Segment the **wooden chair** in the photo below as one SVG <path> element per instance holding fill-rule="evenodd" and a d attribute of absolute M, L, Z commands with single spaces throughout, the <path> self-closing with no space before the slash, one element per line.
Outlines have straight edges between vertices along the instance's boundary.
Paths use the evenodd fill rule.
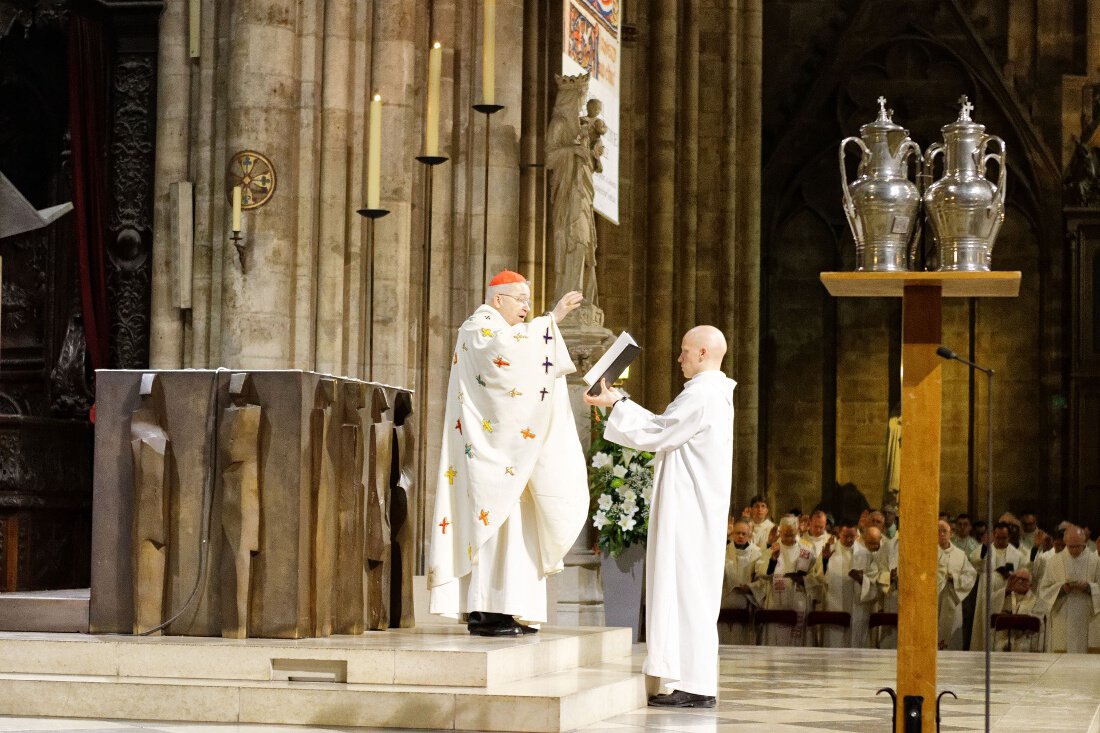
<path fill-rule="evenodd" d="M 898 614 L 894 612 L 875 612 L 870 615 L 868 623 L 868 631 L 869 635 L 873 635 L 878 628 L 878 635 L 874 637 L 875 640 L 873 646 L 877 649 L 881 640 L 881 629 L 884 627 L 897 629 L 898 621 Z"/>
<path fill-rule="evenodd" d="M 1001 613 L 991 615 L 991 623 L 994 633 L 1002 631 L 1008 632 L 1008 646 L 1007 651 L 1012 651 L 1013 632 L 1018 632 L 1031 637 L 1041 632 L 1041 620 L 1037 617 L 1025 614 L 1011 614 Z"/>
<path fill-rule="evenodd" d="M 798 615 L 796 611 L 788 609 L 761 609 L 756 612 L 755 617 L 757 632 L 757 645 L 761 644 L 764 631 L 769 624 L 775 624 L 783 626 L 795 627 L 798 623 Z"/>
<path fill-rule="evenodd" d="M 821 646 L 822 642 L 820 638 L 821 626 L 835 626 L 849 630 L 851 623 L 851 617 L 848 612 L 836 611 L 813 611 L 808 614 L 806 618 L 806 629 L 808 634 L 812 633 L 814 640 L 814 646 Z"/>

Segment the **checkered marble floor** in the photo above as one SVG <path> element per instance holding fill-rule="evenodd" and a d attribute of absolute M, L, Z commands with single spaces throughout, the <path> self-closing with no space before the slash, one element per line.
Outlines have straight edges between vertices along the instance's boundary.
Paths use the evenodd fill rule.
<path fill-rule="evenodd" d="M 889 733 L 891 710 L 888 695 L 875 696 L 879 688 L 895 684 L 895 657 L 893 651 L 865 650 L 784 649 L 728 646 L 721 649 L 719 705 L 714 709 L 675 711 L 644 708 L 580 729 L 586 733 L 627 733 L 642 731 L 697 733 Z M 995 654 L 993 658 L 991 729 L 999 733 L 1100 733 L 1100 656 Z M 33 731 L 78 731 L 85 733 L 223 733 L 362 733 L 381 729 L 111 721 L 0 717 L 0 732 Z M 959 699 L 944 698 L 942 732 L 984 730 L 984 656 L 979 653 L 948 652 L 939 654 L 938 678 L 940 690 L 953 690 Z M 639 669 L 645 647 L 635 646 L 634 663 Z"/>

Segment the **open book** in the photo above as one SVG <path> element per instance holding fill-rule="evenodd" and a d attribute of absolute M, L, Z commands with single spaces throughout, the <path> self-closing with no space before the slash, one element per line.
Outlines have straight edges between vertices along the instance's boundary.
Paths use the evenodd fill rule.
<path fill-rule="evenodd" d="M 587 373 L 583 377 L 583 381 L 590 387 L 586 393 L 595 396 L 601 393 L 600 381 L 605 379 L 609 385 L 620 377 L 627 368 L 637 357 L 641 349 L 628 332 L 622 332 L 613 344 Z"/>

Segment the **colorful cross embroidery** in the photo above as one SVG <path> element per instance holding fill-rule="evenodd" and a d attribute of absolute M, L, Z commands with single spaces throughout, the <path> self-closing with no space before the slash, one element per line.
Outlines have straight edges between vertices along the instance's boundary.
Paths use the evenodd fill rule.
<path fill-rule="evenodd" d="M 472 444 L 466 442 L 465 447 L 465 455 L 469 458 L 473 457 L 472 456 Z"/>
<path fill-rule="evenodd" d="M 514 398 L 518 396 L 522 396 L 523 393 L 518 391 L 515 387 L 507 394 L 512 397 Z"/>
<path fill-rule="evenodd" d="M 540 401 L 544 401 L 545 397 L 548 393 L 548 391 L 545 387 L 540 390 L 541 398 L 540 396 Z"/>
<path fill-rule="evenodd" d="M 458 394 L 458 400 L 461 404 L 462 403 L 464 402 L 464 394 L 461 390 Z"/>
<path fill-rule="evenodd" d="M 471 561 L 472 559 L 472 545 L 468 544 L 467 549 L 468 557 Z"/>
<path fill-rule="evenodd" d="M 454 428 L 459 431 L 460 435 L 462 434 L 462 428 L 461 419 L 458 419 Z"/>
<path fill-rule="evenodd" d="M 489 511 L 482 509 L 478 518 L 478 520 L 483 522 L 484 526 L 489 526 Z"/>
<path fill-rule="evenodd" d="M 521 333 L 517 333 L 515 334 L 514 335 L 514 339 L 518 342 L 522 340 L 526 340 L 528 338 L 526 334 Z"/>
<path fill-rule="evenodd" d="M 492 363 L 498 367 L 498 368 L 502 368 L 506 366 L 510 366 L 510 363 L 501 356 L 499 355 Z"/>
<path fill-rule="evenodd" d="M 449 466 L 448 470 L 443 474 L 447 476 L 449 485 L 453 485 L 453 480 L 457 473 L 453 466 Z"/>
<path fill-rule="evenodd" d="M 493 427 L 490 419 L 484 419 L 482 422 L 483 427 L 488 433 L 493 433 Z"/>
<path fill-rule="evenodd" d="M 491 316 L 488 314 L 486 314 L 482 317 L 486 320 L 492 320 Z"/>
<path fill-rule="evenodd" d="M 547 373 L 548 375 L 549 367 L 554 365 L 549 360 L 547 356 L 542 365 L 544 366 L 545 373 Z"/>
<path fill-rule="evenodd" d="M 468 351 L 468 347 L 466 343 L 463 343 L 462 346 L 462 350 L 465 351 L 463 352 Z"/>
<path fill-rule="evenodd" d="M 445 516 L 438 525 L 442 530 L 442 534 L 446 534 L 447 527 L 452 524 L 448 522 Z"/>
<path fill-rule="evenodd" d="M 513 476 L 515 475 L 514 471 L 514 467 L 510 466 L 506 466 L 505 471 L 506 475 L 510 475 Z"/>
<path fill-rule="evenodd" d="M 492 338 L 494 336 L 494 332 L 490 329 L 486 328 L 481 329 L 481 333 L 484 337 L 488 338 Z"/>
<path fill-rule="evenodd" d="M 534 433 L 530 431 L 530 430 L 527 426 L 520 432 L 524 439 L 532 439 L 536 437 Z"/>
<path fill-rule="evenodd" d="M 457 352 L 454 352 L 453 357 L 453 364 L 457 364 L 458 361 Z"/>
<path fill-rule="evenodd" d="M 476 382 L 481 386 L 485 387 L 486 383 L 485 382 L 480 374 L 479 373 L 476 377 Z"/>
<path fill-rule="evenodd" d="M 550 333 L 548 326 L 546 329 L 545 335 L 543 336 L 544 340 L 545 343 L 549 343 L 553 338 Z"/>

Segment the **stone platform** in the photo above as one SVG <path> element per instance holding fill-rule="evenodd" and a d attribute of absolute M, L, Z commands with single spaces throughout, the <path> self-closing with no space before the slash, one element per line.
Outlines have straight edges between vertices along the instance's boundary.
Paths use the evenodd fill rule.
<path fill-rule="evenodd" d="M 462 625 L 438 625 L 308 640 L 229 640 L 205 637 L 146 637 L 22 632 L 0 634 L 0 715 L 168 721 L 551 732 L 572 730 L 645 705 L 645 678 L 632 669 L 630 629 L 546 628 L 536 635 L 509 639 L 470 638 Z"/>

